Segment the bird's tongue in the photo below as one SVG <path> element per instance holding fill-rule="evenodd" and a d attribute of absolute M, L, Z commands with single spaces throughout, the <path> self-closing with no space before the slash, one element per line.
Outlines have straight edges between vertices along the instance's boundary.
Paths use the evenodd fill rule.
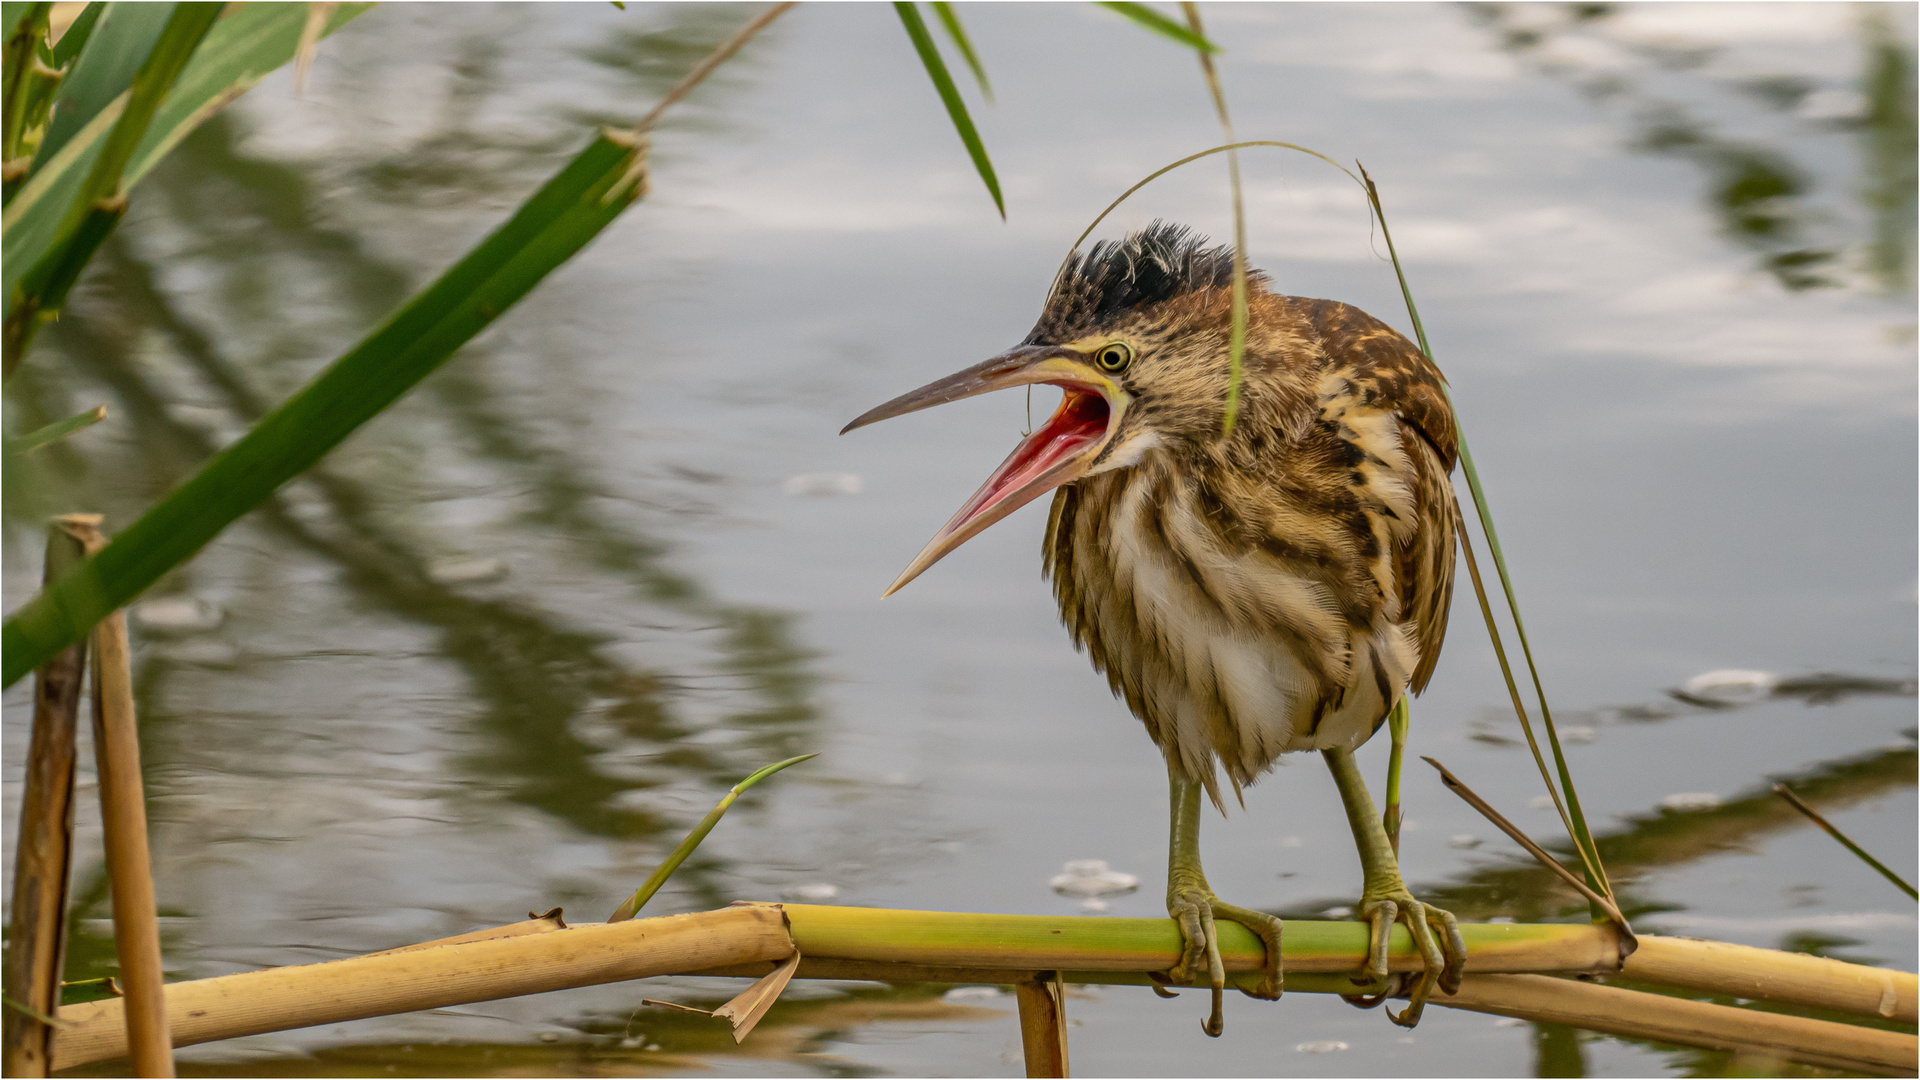
<path fill-rule="evenodd" d="M 1072 477 L 1077 470 L 1066 467 L 1106 435 L 1110 409 L 1102 395 L 1068 388 L 1058 408 L 1046 423 L 1026 437 L 950 521 L 943 532 L 957 532 L 973 519 L 991 513 L 992 520 L 981 524 L 981 529 Z"/>
<path fill-rule="evenodd" d="M 1026 437 L 929 543 L 887 591 L 890 595 L 962 543 L 1042 494 L 1083 474 L 1089 454 L 1106 438 L 1110 415 L 1109 404 L 1101 394 L 1069 386 L 1059 407 L 1043 426 Z"/>

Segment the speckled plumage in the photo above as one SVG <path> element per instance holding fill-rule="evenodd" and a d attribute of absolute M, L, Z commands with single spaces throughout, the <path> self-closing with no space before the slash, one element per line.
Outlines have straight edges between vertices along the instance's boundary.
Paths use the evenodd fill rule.
<path fill-rule="evenodd" d="M 1228 384 L 1231 255 L 1176 227 L 1158 224 L 1117 244 L 1102 245 L 1071 265 L 1026 344 L 1097 348 L 1108 339 L 1126 341 L 1137 357 L 1120 378 L 1133 401 L 1088 474 L 1054 493 L 1044 561 L 1068 629 L 1176 766 L 1220 801 L 1219 771 L 1238 792 L 1288 751 L 1358 746 L 1372 734 L 1403 691 L 1424 689 L 1442 646 L 1452 586 L 1455 503 L 1447 478 L 1455 461 L 1456 431 L 1438 371 L 1407 338 L 1356 308 L 1336 302 L 1271 294 L 1262 275 L 1251 275 L 1244 381 L 1235 429 L 1220 435 Z"/>

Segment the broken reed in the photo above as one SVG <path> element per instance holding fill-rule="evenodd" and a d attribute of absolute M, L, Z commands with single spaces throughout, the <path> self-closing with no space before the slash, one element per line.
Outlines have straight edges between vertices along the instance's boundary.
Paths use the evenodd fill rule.
<path fill-rule="evenodd" d="M 802 905 L 738 904 L 718 911 L 568 927 L 556 915 L 367 956 L 172 984 L 166 992 L 177 1045 L 672 973 L 760 978 L 799 952 L 798 977 L 906 982 L 1027 983 L 1145 984 L 1179 955 L 1179 933 L 1171 920 L 965 914 Z M 1817 1065 L 1886 1073 L 1915 1070 L 1916 1038 L 1910 1034 L 1693 1001 L 1547 976 L 1551 974 L 1616 974 L 1625 979 L 1914 1023 L 1919 990 L 1914 974 L 1742 946 L 1651 937 L 1622 965 L 1619 938 L 1612 926 L 1579 924 L 1465 924 L 1469 973 L 1459 996 L 1435 995 L 1437 1004 L 1668 1042 L 1758 1051 Z M 1366 950 L 1366 926 L 1352 922 L 1289 921 L 1282 951 L 1289 992 L 1355 993 L 1370 989 L 1350 979 Z M 54 1063 L 64 1069 L 125 1054 L 124 1005 L 112 999 L 64 1007 Z M 1254 979 L 1263 960 L 1261 943 L 1241 927 L 1221 926 L 1222 961 L 1235 976 Z M 1402 927 L 1395 930 L 1390 957 L 1394 971 L 1417 970 L 1421 961 Z"/>

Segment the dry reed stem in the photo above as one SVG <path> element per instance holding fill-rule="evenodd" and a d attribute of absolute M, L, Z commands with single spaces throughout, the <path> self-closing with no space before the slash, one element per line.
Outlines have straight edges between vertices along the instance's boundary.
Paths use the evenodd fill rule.
<path fill-rule="evenodd" d="M 1910 1024 L 1920 1019 L 1915 1006 L 1920 997 L 1920 977 L 1913 973 L 1866 966 L 1807 955 L 1711 941 L 1647 936 L 1640 938 L 1642 948 L 1624 962 L 1621 978 L 1776 1002 L 1877 1016 Z"/>
<path fill-rule="evenodd" d="M 164 987 L 164 972 L 148 840 L 148 831 L 125 611 L 116 610 L 95 627 L 91 636 L 92 662 L 93 731 L 120 986 L 127 1018 L 133 1076 L 170 1077 L 175 1075 Z"/>
<path fill-rule="evenodd" d="M 1077 984 L 1149 984 L 1147 972 L 1165 969 L 1179 953 L 1178 932 L 1170 920 L 980 915 L 794 905 L 742 904 L 715 912 L 562 928 L 558 914 L 416 947 L 326 963 L 174 984 L 167 999 L 179 1046 L 256 1033 L 657 975 L 692 974 L 762 979 L 797 950 L 806 955 L 792 977 L 1014 985 L 1054 979 Z M 1619 970 L 1616 932 L 1607 925 L 1465 924 L 1470 991 L 1434 1002 L 1646 1039 L 1751 1050 L 1872 1071 L 1913 1052 L 1914 1036 L 1558 980 L 1506 983 L 1488 972 L 1613 972 Z M 1641 937 L 1642 949 L 1622 974 L 1710 991 L 1878 1014 L 1887 986 L 1893 987 L 1896 1019 L 1913 1001 L 1915 976 L 1808 956 L 1671 938 Z M 1355 994 L 1350 976 L 1365 950 L 1366 928 L 1355 922 L 1289 921 L 1283 954 L 1290 991 Z M 56 1039 L 56 1065 L 62 1069 L 124 1054 L 124 1009 L 117 1000 L 64 1008 L 59 1016 L 77 1025 Z M 1220 927 L 1223 957 L 1235 983 L 1256 981 L 1263 954 L 1256 938 L 1234 923 Z M 1402 930 L 1395 935 L 1390 956 L 1395 970 L 1417 970 L 1419 959 Z"/>
<path fill-rule="evenodd" d="M 726 966 L 786 959 L 795 951 L 777 907 L 758 905 L 610 924 L 592 924 L 508 937 L 371 955 L 318 964 L 277 968 L 168 985 L 166 1000 L 175 1045 L 184 1046 L 240 1036 Z M 74 1024 L 55 1039 L 55 1067 L 63 1069 L 121 1057 L 127 1053 L 124 1000 L 111 999 L 64 1007 L 59 1017 Z"/>
<path fill-rule="evenodd" d="M 1027 1077 L 1065 1078 L 1069 1076 L 1067 1026 L 1064 1011 L 1064 988 L 1058 972 L 1042 972 L 1015 985 Z"/>
<path fill-rule="evenodd" d="M 1678 1044 L 1752 1052 L 1823 1067 L 1911 1077 L 1920 1066 L 1920 1042 L 1912 1035 L 1833 1022 L 1735 1008 L 1541 975 L 1502 974 L 1467 976 L 1457 996 L 1435 994 L 1431 1003 L 1534 1021 L 1565 1024 L 1593 1031 Z"/>
<path fill-rule="evenodd" d="M 20 810 L 4 984 L 6 996 L 45 1016 L 55 1016 L 60 1004 L 65 940 L 65 913 L 71 873 L 77 724 L 85 672 L 85 640 L 65 649 L 36 673 L 31 733 Z M 50 1025 L 10 1008 L 4 1017 L 4 1073 L 11 1077 L 46 1077 L 51 1067 L 54 1031 Z M 69 531 L 73 526 L 93 530 L 101 521 L 100 515 L 69 515 L 55 520 L 48 536 L 43 581 L 49 585 L 86 555 L 85 540 Z"/>

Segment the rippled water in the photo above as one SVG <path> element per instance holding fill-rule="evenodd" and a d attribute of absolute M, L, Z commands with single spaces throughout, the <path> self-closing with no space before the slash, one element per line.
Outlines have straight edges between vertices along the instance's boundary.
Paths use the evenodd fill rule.
<path fill-rule="evenodd" d="M 153 592 L 136 637 L 168 967 L 180 979 L 331 958 L 467 930 L 561 903 L 573 918 L 603 918 L 732 780 L 784 755 L 823 752 L 747 796 L 648 912 L 785 896 L 884 906 L 1067 913 L 1083 901 L 1048 888 L 1068 860 L 1101 859 L 1142 886 L 1104 899 L 1113 915 L 1159 915 L 1165 782 L 1156 751 L 1066 639 L 1038 573 L 1039 509 L 996 526 L 891 600 L 878 593 L 1009 447 L 1026 421 L 1019 394 L 976 400 L 838 438 L 841 423 L 882 399 L 996 352 L 1024 336 L 1064 247 L 1105 201 L 1150 169 L 1217 140 L 1191 56 L 1090 5 L 965 8 L 999 103 L 975 112 L 1009 197 L 1001 225 L 887 8 L 817 4 L 785 17 L 657 135 L 652 195 L 452 364 Z M 1285 139 L 1365 162 L 1379 180 L 1422 312 L 1479 458 L 1584 798 L 1642 927 L 1915 966 L 1913 905 L 1766 793 L 1783 776 L 1908 877 L 1915 872 L 1915 534 L 1912 106 L 1912 8 L 1718 4 L 1645 7 L 1236 6 L 1207 9 L 1241 137 Z M 105 401 L 114 418 L 46 455 L 40 483 L 8 489 L 7 605 L 36 587 L 40 514 L 86 507 L 123 525 L 473 242 L 605 121 L 636 117 L 751 9 L 392 5 L 361 17 L 324 46 L 304 99 L 279 75 L 199 133 L 138 191 L 131 217 L 9 394 L 13 431 Z M 705 1021 L 638 1007 L 641 995 L 718 1001 L 724 982 L 595 988 L 183 1050 L 183 1073 L 1018 1074 L 1011 998 L 859 984 L 800 984 L 740 1051 Z M 1725 1059 L 1435 1009 L 1413 1034 L 1323 997 L 1231 1001 L 1224 1040 L 1200 1035 L 1201 999 L 1090 987 L 1071 998 L 1073 1064 L 1082 1074 L 1491 1074 L 1720 1071 Z M 1354 901 L 1359 870 L 1331 782 L 1304 757 L 1249 791 L 1246 812 L 1204 825 L 1209 876 L 1227 899 L 1303 917 Z M 1350 300 L 1401 326 L 1405 316 L 1356 192 L 1306 157 L 1248 157 L 1252 252 L 1286 292 Z M 1414 752 L 1434 755 L 1542 838 L 1556 834 L 1471 604 L 1462 597 L 1440 673 L 1415 710 Z M 1542 874 L 1418 766 L 1410 768 L 1404 863 L 1415 886 L 1469 917 L 1580 918 Z M 1115 231 L 1164 215 L 1227 236 L 1223 169 L 1202 165 L 1160 181 L 1115 216 Z M 102 874 L 91 855 L 78 871 L 74 978 L 112 970 Z M 7 805 L 18 799 L 25 684 L 6 694 Z M 1703 698 L 1687 681 L 1718 669 L 1770 674 Z M 1361 755 L 1378 784 L 1385 745 Z"/>

